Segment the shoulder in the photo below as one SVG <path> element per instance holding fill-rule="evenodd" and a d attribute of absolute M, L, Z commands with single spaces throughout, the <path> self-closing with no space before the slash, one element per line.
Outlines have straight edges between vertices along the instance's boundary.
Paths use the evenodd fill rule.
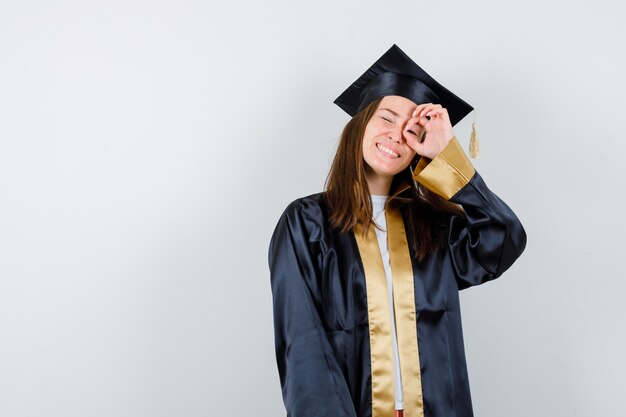
<path fill-rule="evenodd" d="M 273 259 L 286 248 L 309 255 L 321 250 L 326 246 L 322 243 L 326 240 L 330 232 L 328 225 L 323 192 L 297 198 L 290 202 L 282 213 L 275 227 L 270 240 L 268 255 L 271 264 Z"/>
<path fill-rule="evenodd" d="M 312 221 L 317 220 L 321 221 L 326 219 L 326 203 L 324 197 L 324 192 L 321 192 L 297 198 L 287 205 L 281 217 L 282 218 L 287 218 L 291 220 L 307 220 Z"/>
<path fill-rule="evenodd" d="M 289 215 L 302 214 L 311 214 L 322 211 L 326 210 L 326 207 L 324 197 L 324 192 L 320 192 L 297 198 L 289 203 L 283 213 Z"/>
<path fill-rule="evenodd" d="M 277 228 L 282 224 L 293 230 L 296 229 L 301 232 L 306 234 L 310 239 L 318 239 L 324 234 L 327 227 L 327 208 L 324 197 L 325 192 L 320 192 L 300 197 L 290 202 L 284 210 L 278 222 Z"/>

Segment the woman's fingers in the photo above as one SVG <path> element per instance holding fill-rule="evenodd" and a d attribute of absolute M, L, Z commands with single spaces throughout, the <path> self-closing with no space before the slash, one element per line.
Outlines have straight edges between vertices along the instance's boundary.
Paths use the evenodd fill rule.
<path fill-rule="evenodd" d="M 439 111 L 443 109 L 443 107 L 439 104 L 428 103 L 424 103 L 419 105 L 418 105 L 413 113 L 413 117 L 414 116 L 420 117 L 425 116 L 434 111 Z"/>
<path fill-rule="evenodd" d="M 417 106 L 413 113 L 413 117 L 417 118 L 417 123 L 424 128 L 431 119 L 440 119 L 447 120 L 448 118 L 447 110 L 439 104 L 425 103 Z"/>
<path fill-rule="evenodd" d="M 423 133 L 418 136 L 419 135 L 407 135 L 406 138 L 407 144 L 414 150 L 419 154 L 421 155 L 424 153 L 425 149 L 425 144 L 420 141 L 421 138 L 423 141 Z"/>
<path fill-rule="evenodd" d="M 403 132 L 403 135 L 408 145 L 417 152 L 420 153 L 424 151 L 424 141 L 426 134 L 426 130 L 420 123 L 420 119 L 416 117 L 412 117 L 408 122 Z M 428 120 L 422 117 L 423 122 L 428 122 Z"/>
<path fill-rule="evenodd" d="M 432 106 L 436 106 L 436 104 L 430 103 L 424 103 L 417 105 L 417 106 L 413 113 L 413 116 L 416 116 L 426 108 Z"/>
<path fill-rule="evenodd" d="M 428 120 L 424 118 L 422 123 L 420 123 L 420 118 L 416 117 L 411 117 L 413 118 L 409 119 L 406 125 L 405 132 L 408 134 L 418 138 L 420 137 L 424 128 L 423 127 L 426 122 L 428 122 Z"/>
<path fill-rule="evenodd" d="M 446 114 L 446 110 L 442 108 L 430 108 L 432 109 L 427 108 L 422 111 L 421 117 L 433 118 L 434 117 L 442 117 Z"/>

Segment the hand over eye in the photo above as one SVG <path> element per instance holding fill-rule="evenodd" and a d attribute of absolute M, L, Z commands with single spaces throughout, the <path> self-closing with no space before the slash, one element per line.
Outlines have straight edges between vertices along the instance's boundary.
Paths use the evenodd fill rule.
<path fill-rule="evenodd" d="M 447 110 L 438 104 L 426 103 L 418 106 L 413 113 L 412 118 L 408 121 L 403 133 L 408 145 L 419 154 L 433 159 L 440 151 L 446 147 L 454 135 Z"/>

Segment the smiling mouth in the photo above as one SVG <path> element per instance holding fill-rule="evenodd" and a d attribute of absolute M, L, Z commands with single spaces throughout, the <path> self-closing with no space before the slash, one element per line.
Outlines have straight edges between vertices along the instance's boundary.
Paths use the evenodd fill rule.
<path fill-rule="evenodd" d="M 390 157 L 394 158 L 398 158 L 401 156 L 400 155 L 391 149 L 379 143 L 377 143 L 376 146 L 379 150 Z"/>

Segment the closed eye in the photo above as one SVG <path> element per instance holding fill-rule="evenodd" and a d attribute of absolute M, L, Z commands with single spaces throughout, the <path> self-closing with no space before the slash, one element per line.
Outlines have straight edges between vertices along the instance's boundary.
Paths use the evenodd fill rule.
<path fill-rule="evenodd" d="M 382 116 L 381 117 L 382 119 L 390 123 L 392 123 L 392 121 L 391 120 L 386 118 Z"/>

